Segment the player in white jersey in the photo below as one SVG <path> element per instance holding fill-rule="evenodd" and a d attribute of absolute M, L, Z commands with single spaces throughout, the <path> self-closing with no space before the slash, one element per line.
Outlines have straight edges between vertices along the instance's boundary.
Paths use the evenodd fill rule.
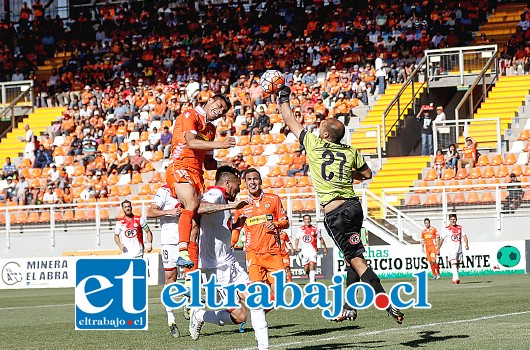
<path fill-rule="evenodd" d="M 125 199 L 121 204 L 123 211 L 125 215 L 121 218 L 117 219 L 115 230 L 114 240 L 115 242 L 122 252 L 122 256 L 128 258 L 142 258 L 144 253 L 145 252 L 152 252 L 152 234 L 147 224 L 146 220 L 142 217 L 134 215 L 131 202 Z M 144 233 L 145 231 L 147 240 L 144 244 Z"/>
<path fill-rule="evenodd" d="M 147 212 L 147 218 L 160 218 L 161 234 L 161 248 L 163 263 L 165 274 L 165 285 L 176 282 L 177 276 L 177 267 L 176 262 L 179 255 L 179 245 L 178 223 L 181 210 L 179 201 L 172 194 L 169 186 L 165 185 L 158 189 Z M 171 335 L 176 338 L 180 336 L 175 320 L 173 309 L 166 307 L 169 330 Z"/>
<path fill-rule="evenodd" d="M 216 185 L 208 188 L 202 198 L 198 211 L 202 216 L 200 222 L 199 247 L 199 266 L 206 281 L 212 276 L 216 277 L 217 284 L 224 286 L 232 283 L 239 284 L 243 283 L 249 284 L 250 280 L 248 275 L 235 259 L 231 246 L 232 227 L 240 227 L 244 220 L 243 218 L 234 224 L 230 210 L 235 209 L 240 209 L 249 204 L 245 201 L 232 203 L 239 192 L 241 181 L 237 170 L 229 166 L 222 166 L 216 172 Z M 247 320 L 247 310 L 242 304 L 239 308 L 228 310 L 211 310 L 193 309 L 190 318 L 190 336 L 197 341 L 199 337 L 201 328 L 205 322 L 221 325 L 230 324 L 239 324 Z M 264 310 L 251 310 L 252 323 L 258 343 L 260 349 L 268 349 L 268 332 Z M 225 298 L 223 294 L 219 293 L 218 298 Z M 240 295 L 243 300 L 246 295 Z"/>
<path fill-rule="evenodd" d="M 440 238 L 438 252 L 440 250 L 444 242 L 446 242 L 449 260 L 451 264 L 452 274 L 453 274 L 452 281 L 453 284 L 459 284 L 460 282 L 458 273 L 459 265 L 463 262 L 462 245 L 462 241 L 464 242 L 466 251 L 469 247 L 467 235 L 461 225 L 457 225 L 457 218 L 456 214 L 449 214 L 450 225 L 443 229 Z"/>
<path fill-rule="evenodd" d="M 306 214 L 303 218 L 304 225 L 299 228 L 295 242 L 295 247 L 296 251 L 301 253 L 302 263 L 305 271 L 309 276 L 310 283 L 315 282 L 316 268 L 318 248 L 317 247 L 317 240 L 320 240 L 325 253 L 327 256 L 327 248 L 324 239 L 321 237 L 320 232 L 317 228 L 311 224 L 311 216 Z"/>

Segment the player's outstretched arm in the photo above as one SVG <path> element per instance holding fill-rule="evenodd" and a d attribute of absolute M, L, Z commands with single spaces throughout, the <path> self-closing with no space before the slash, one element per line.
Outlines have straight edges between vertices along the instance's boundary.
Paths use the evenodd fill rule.
<path fill-rule="evenodd" d="M 228 137 L 221 141 L 207 141 L 198 139 L 196 135 L 192 133 L 185 133 L 184 135 L 187 145 L 188 149 L 201 150 L 205 150 L 226 149 L 231 148 L 235 146 L 237 141 L 232 137 Z"/>
<path fill-rule="evenodd" d="M 212 214 L 220 211 L 229 210 L 237 210 L 241 209 L 247 205 L 249 205 L 247 201 L 243 200 L 238 202 L 230 203 L 226 204 L 212 203 L 205 201 L 201 202 L 198 210 L 198 214 L 201 215 L 208 214 Z"/>
<path fill-rule="evenodd" d="M 181 208 L 180 207 L 167 210 L 161 210 L 157 205 L 153 204 L 151 204 L 147 212 L 147 218 L 157 218 L 163 216 L 179 216 L 181 212 Z"/>
<path fill-rule="evenodd" d="M 282 116 L 285 123 L 297 138 L 300 138 L 300 133 L 304 130 L 302 125 L 296 120 L 294 114 L 291 109 L 289 101 L 291 93 L 291 89 L 287 86 L 283 86 L 278 92 L 278 98 L 281 109 Z"/>
<path fill-rule="evenodd" d="M 362 167 L 352 172 L 352 178 L 355 180 L 364 181 L 372 178 L 372 172 L 370 168 L 366 163 Z"/>

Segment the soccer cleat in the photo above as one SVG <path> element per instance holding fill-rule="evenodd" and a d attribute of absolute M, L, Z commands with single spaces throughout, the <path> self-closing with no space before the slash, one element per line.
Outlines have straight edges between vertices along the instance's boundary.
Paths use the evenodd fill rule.
<path fill-rule="evenodd" d="M 191 310 L 186 304 L 183 308 L 183 315 L 184 319 L 189 321 L 190 319 Z"/>
<path fill-rule="evenodd" d="M 201 322 L 196 319 L 195 315 L 198 310 L 199 309 L 193 309 L 190 315 L 190 319 L 189 328 L 190 335 L 193 340 L 198 340 L 198 339 L 200 335 L 200 331 L 204 323 L 205 322 Z"/>
<path fill-rule="evenodd" d="M 176 324 L 175 323 L 171 323 L 173 324 L 169 325 L 169 329 L 170 335 L 174 338 L 178 338 L 180 337 L 180 333 L 178 329 Z"/>
<path fill-rule="evenodd" d="M 177 260 L 176 265 L 179 267 L 187 268 L 191 268 L 195 265 L 194 264 L 190 259 L 189 252 L 187 251 L 180 251 L 179 256 Z"/>
<path fill-rule="evenodd" d="M 452 280 L 452 283 L 455 284 L 460 284 L 460 280 L 459 279 L 457 280 Z"/>
<path fill-rule="evenodd" d="M 349 321 L 353 321 L 356 319 L 357 315 L 357 311 L 354 309 L 346 309 L 344 307 L 340 315 L 336 318 L 331 320 L 331 321 L 338 322 Z"/>
<path fill-rule="evenodd" d="M 242 322 L 239 326 L 239 331 L 240 333 L 244 333 L 245 332 L 244 328 L 243 328 L 246 323 L 247 322 Z"/>
<path fill-rule="evenodd" d="M 434 278 L 434 280 L 438 280 L 442 277 L 440 275 L 436 275 Z"/>
<path fill-rule="evenodd" d="M 386 310 L 389 316 L 391 316 L 398 324 L 402 324 L 403 323 L 404 315 L 400 310 L 392 306 L 389 306 Z"/>

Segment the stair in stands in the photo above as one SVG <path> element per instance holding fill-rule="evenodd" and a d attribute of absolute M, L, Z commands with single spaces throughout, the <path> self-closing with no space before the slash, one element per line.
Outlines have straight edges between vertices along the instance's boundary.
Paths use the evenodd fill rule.
<path fill-rule="evenodd" d="M 25 143 L 20 141 L 19 137 L 24 138 L 26 133 L 24 129 L 25 123 L 29 124 L 34 134 L 38 137 L 60 116 L 65 109 L 64 107 L 54 107 L 50 108 L 38 108 L 17 124 L 16 128 L 10 132 L 3 138 L 0 141 L 0 159 L 4 159 L 7 157 L 15 158 L 21 156 L 25 147 Z"/>
<path fill-rule="evenodd" d="M 496 118 L 500 118 L 501 136 L 502 138 L 505 132 L 510 126 L 512 119 L 518 115 L 519 107 L 523 105 L 527 96 L 530 92 L 530 75 L 522 75 L 520 76 L 504 76 L 500 77 L 496 84 L 489 93 L 485 101 L 474 115 L 474 119 Z M 468 134 L 476 140 L 480 148 L 496 148 L 497 142 L 497 131 L 495 127 L 490 124 L 475 124 L 471 123 Z M 463 135 L 457 142 L 461 145 L 465 144 Z"/>
<path fill-rule="evenodd" d="M 383 137 L 383 124 L 382 119 L 383 113 L 402 87 L 402 84 L 392 84 L 386 89 L 385 94 L 379 97 L 374 106 L 367 115 L 360 123 L 361 128 L 359 128 L 352 132 L 351 137 L 351 144 L 365 154 L 377 154 L 377 127 L 378 125 L 381 135 L 381 146 L 389 139 Z M 386 119 L 385 123 L 387 132 L 396 130 L 396 125 L 394 125 L 397 115 L 397 104 L 391 110 L 389 115 L 394 116 Z M 411 96 L 411 87 L 408 87 L 402 96 Z M 405 113 L 402 110 L 400 118 L 401 120 Z M 403 108 L 404 103 L 402 99 L 401 104 L 401 108 Z"/>
<path fill-rule="evenodd" d="M 430 161 L 430 156 L 411 156 L 407 157 L 396 157 L 386 158 L 383 162 L 382 169 L 378 171 L 369 184 L 368 189 L 378 196 L 381 196 L 382 190 L 388 188 L 409 187 L 414 185 L 414 181 L 421 178 L 422 170 L 427 167 Z"/>
<path fill-rule="evenodd" d="M 480 38 L 481 34 L 484 32 L 489 40 L 494 39 L 496 43 L 503 44 L 510 39 L 511 35 L 515 33 L 517 24 L 520 20 L 520 16 L 523 12 L 525 8 L 525 3 L 516 3 L 512 4 L 499 4 L 493 13 L 488 16 L 487 22 L 480 27 L 474 40 L 476 43 Z"/>
<path fill-rule="evenodd" d="M 62 61 L 66 59 L 67 63 L 71 56 L 71 52 L 66 52 L 64 53 L 62 52 L 57 54 L 57 57 L 52 57 L 46 60 L 42 66 L 39 66 L 35 73 L 37 82 L 44 80 L 47 82 L 50 76 L 53 69 L 57 69 L 62 66 Z"/>

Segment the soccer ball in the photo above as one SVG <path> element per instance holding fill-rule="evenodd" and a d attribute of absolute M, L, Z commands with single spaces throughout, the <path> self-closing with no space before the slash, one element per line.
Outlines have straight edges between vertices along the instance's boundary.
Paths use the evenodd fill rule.
<path fill-rule="evenodd" d="M 515 247 L 507 245 L 498 250 L 497 257 L 497 259 L 500 265 L 505 266 L 503 267 L 510 268 L 515 266 L 520 262 L 521 256 L 519 250 Z"/>
<path fill-rule="evenodd" d="M 272 94 L 276 93 L 279 89 L 285 85 L 285 79 L 283 75 L 280 71 L 274 70 L 267 70 L 261 75 L 259 83 L 265 93 Z"/>

